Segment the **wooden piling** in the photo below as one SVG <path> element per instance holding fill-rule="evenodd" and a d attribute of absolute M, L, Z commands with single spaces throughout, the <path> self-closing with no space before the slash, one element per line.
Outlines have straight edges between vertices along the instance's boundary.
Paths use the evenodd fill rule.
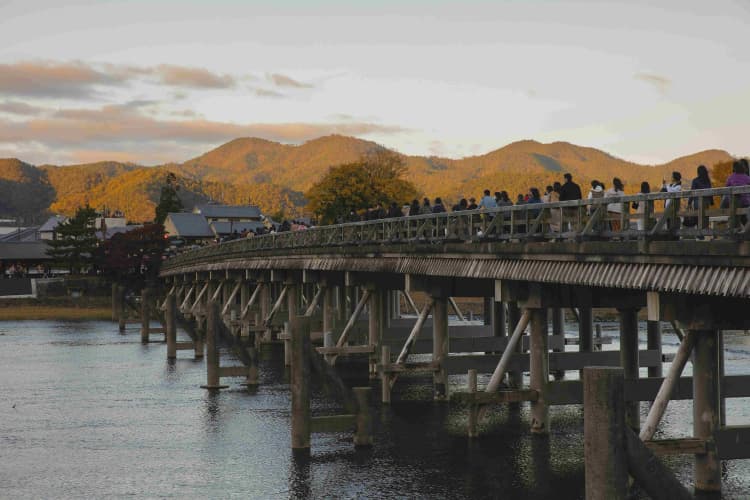
<path fill-rule="evenodd" d="M 368 326 L 368 345 L 374 348 L 369 356 L 368 369 L 370 379 L 377 377 L 377 358 L 378 346 L 382 343 L 383 327 L 383 290 L 377 289 L 370 289 L 369 301 Z"/>
<path fill-rule="evenodd" d="M 334 302 L 334 295 L 335 289 L 329 286 L 325 286 L 323 298 L 323 304 L 322 308 L 323 312 L 323 332 L 333 332 L 335 315 Z"/>
<path fill-rule="evenodd" d="M 624 372 L 623 368 L 605 367 L 585 367 L 583 371 L 584 417 L 585 499 L 590 500 L 624 500 L 627 496 L 628 476 L 627 457 L 625 441 Z"/>
<path fill-rule="evenodd" d="M 661 355 L 662 349 L 662 345 L 661 330 L 659 321 L 653 321 L 649 320 L 647 323 L 647 350 L 657 350 Z M 663 363 L 659 363 L 658 365 L 648 367 L 648 377 L 663 377 Z"/>
<path fill-rule="evenodd" d="M 381 371 L 380 375 L 381 383 L 381 402 L 384 404 L 391 404 L 391 376 L 389 371 L 391 367 L 391 359 L 390 346 L 384 344 L 381 348 Z"/>
<path fill-rule="evenodd" d="M 309 376 L 310 378 L 310 318 L 302 316 L 296 316 L 290 319 L 290 328 L 292 352 L 291 381 L 291 396 L 292 402 L 291 425 L 291 443 L 292 449 L 309 449 L 311 428 Z"/>
<path fill-rule="evenodd" d="M 433 378 L 434 394 L 434 400 L 447 401 L 447 383 L 448 375 L 445 367 L 444 362 L 449 353 L 448 309 L 447 297 L 434 297 L 433 314 L 433 353 L 432 360 L 436 367 Z"/>
<path fill-rule="evenodd" d="M 219 303 L 213 300 L 209 300 L 207 306 L 206 329 L 206 357 L 207 383 L 200 387 L 211 390 L 214 390 L 229 387 L 220 383 L 219 367 L 220 365 L 218 342 L 220 324 L 221 320 Z"/>
<path fill-rule="evenodd" d="M 371 389 L 370 387 L 354 387 L 353 390 L 356 400 L 357 406 L 356 420 L 356 425 L 354 437 L 354 443 L 355 447 L 368 447 L 373 445 L 372 433 L 371 414 L 369 404 Z"/>
<path fill-rule="evenodd" d="M 549 310 L 552 316 L 551 320 L 552 326 L 552 336 L 560 340 L 561 347 L 557 348 L 553 348 L 553 352 L 565 352 L 564 333 L 564 324 L 565 312 L 564 308 L 556 307 Z M 562 380 L 565 376 L 565 370 L 557 370 L 553 374 L 555 380 Z"/>
<path fill-rule="evenodd" d="M 590 307 L 578 307 L 579 333 L 579 352 L 591 352 L 594 350 L 593 319 L 593 309 Z M 583 370 L 579 370 L 579 376 L 582 381 L 583 378 Z"/>
<path fill-rule="evenodd" d="M 621 365 L 624 371 L 624 377 L 628 380 L 635 380 L 639 378 L 639 351 L 637 313 L 639 309 L 633 308 L 618 309 L 620 324 L 620 355 Z M 640 403 L 637 401 L 626 402 L 625 411 L 625 415 L 626 423 L 634 432 L 639 433 L 640 427 L 640 416 L 639 409 Z"/>
<path fill-rule="evenodd" d="M 714 330 L 696 331 L 693 365 L 693 417 L 694 437 L 699 439 L 712 440 L 715 432 L 719 429 L 720 419 L 719 343 L 718 331 Z M 708 446 L 706 453 L 695 455 L 694 475 L 695 487 L 696 492 L 721 492 L 721 462 L 718 458 L 715 446 Z"/>
<path fill-rule="evenodd" d="M 521 312 L 517 302 L 507 302 L 507 309 L 508 331 L 514 331 L 521 318 Z M 523 372 L 519 370 L 513 370 L 508 372 L 508 382 L 510 387 L 515 388 L 520 388 L 523 384 Z M 519 353 L 523 353 L 523 341 L 517 343 L 515 352 Z"/>
<path fill-rule="evenodd" d="M 493 312 L 492 321 L 493 331 L 493 335 L 497 337 L 505 337 L 507 334 L 506 324 L 505 305 L 503 302 L 499 302 L 493 301 Z"/>
<path fill-rule="evenodd" d="M 118 289 L 118 284 L 114 282 L 111 286 L 111 290 L 112 322 L 119 321 L 119 309 L 120 305 Z"/>
<path fill-rule="evenodd" d="M 284 363 L 285 367 L 291 366 L 292 361 L 291 346 L 290 321 L 285 321 L 283 327 L 283 331 Z"/>
<path fill-rule="evenodd" d="M 176 299 L 175 294 L 167 294 L 166 301 L 165 319 L 166 327 L 165 334 L 167 345 L 167 359 L 175 359 L 177 354 L 176 343 L 176 328 L 177 316 Z"/>
<path fill-rule="evenodd" d="M 539 395 L 537 400 L 531 402 L 531 432 L 537 434 L 547 434 L 549 430 L 549 408 L 544 396 L 546 387 L 549 381 L 548 331 L 547 326 L 547 310 L 543 308 L 530 309 L 531 319 L 530 360 L 530 388 L 537 391 Z"/>
<path fill-rule="evenodd" d="M 469 404 L 468 429 L 468 437 L 472 438 L 478 436 L 479 405 L 473 402 Z M 467 374 L 468 382 L 468 392 L 471 394 L 476 394 L 478 390 L 477 375 L 477 369 L 469 369 Z"/>
<path fill-rule="evenodd" d="M 122 285 L 117 285 L 117 297 L 118 319 L 118 329 L 121 334 L 125 332 L 126 325 L 125 304 L 125 300 L 126 288 Z"/>
<path fill-rule="evenodd" d="M 150 313 L 151 289 L 147 287 L 143 287 L 141 294 L 141 343 L 149 343 L 150 327 Z"/>

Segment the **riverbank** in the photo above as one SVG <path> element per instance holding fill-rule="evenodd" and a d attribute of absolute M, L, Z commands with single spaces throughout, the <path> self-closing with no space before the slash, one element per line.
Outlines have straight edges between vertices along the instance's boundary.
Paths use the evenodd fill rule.
<path fill-rule="evenodd" d="M 64 297 L 46 297 L 38 299 L 0 299 L 0 321 L 33 320 L 107 320 L 112 318 L 110 297 L 72 297 L 66 296 Z"/>

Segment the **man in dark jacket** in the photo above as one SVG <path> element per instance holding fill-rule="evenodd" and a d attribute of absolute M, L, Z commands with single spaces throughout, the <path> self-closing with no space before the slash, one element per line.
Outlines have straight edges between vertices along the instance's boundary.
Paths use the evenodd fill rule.
<path fill-rule="evenodd" d="M 572 175 L 569 173 L 564 174 L 565 182 L 561 187 L 559 195 L 560 197 L 560 201 L 577 200 L 582 199 L 581 189 L 578 184 L 574 183 L 572 180 Z"/>

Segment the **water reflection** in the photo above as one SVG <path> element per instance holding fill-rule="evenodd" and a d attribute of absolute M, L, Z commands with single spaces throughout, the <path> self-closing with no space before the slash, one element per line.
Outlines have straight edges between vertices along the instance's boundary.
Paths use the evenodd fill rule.
<path fill-rule="evenodd" d="M 289 474 L 289 499 L 306 499 L 311 497 L 311 458 L 310 449 L 302 449 L 300 450 L 292 450 Z"/>

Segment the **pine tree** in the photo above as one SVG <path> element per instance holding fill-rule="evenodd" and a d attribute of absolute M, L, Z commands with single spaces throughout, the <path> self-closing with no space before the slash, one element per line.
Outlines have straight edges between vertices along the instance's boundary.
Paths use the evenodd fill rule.
<path fill-rule="evenodd" d="M 46 252 L 58 263 L 67 267 L 72 274 L 77 273 L 92 262 L 92 257 L 97 247 L 98 243 L 95 232 L 95 219 L 97 215 L 94 209 L 87 205 L 78 209 L 74 217 L 57 226 L 54 239 L 48 242 L 49 247 Z"/>
<path fill-rule="evenodd" d="M 183 205 L 177 193 L 179 189 L 179 185 L 177 185 L 177 179 L 174 173 L 169 172 L 167 175 L 165 184 L 161 189 L 159 202 L 155 209 L 155 213 L 154 224 L 163 225 L 169 212 L 178 212 L 183 209 Z"/>

